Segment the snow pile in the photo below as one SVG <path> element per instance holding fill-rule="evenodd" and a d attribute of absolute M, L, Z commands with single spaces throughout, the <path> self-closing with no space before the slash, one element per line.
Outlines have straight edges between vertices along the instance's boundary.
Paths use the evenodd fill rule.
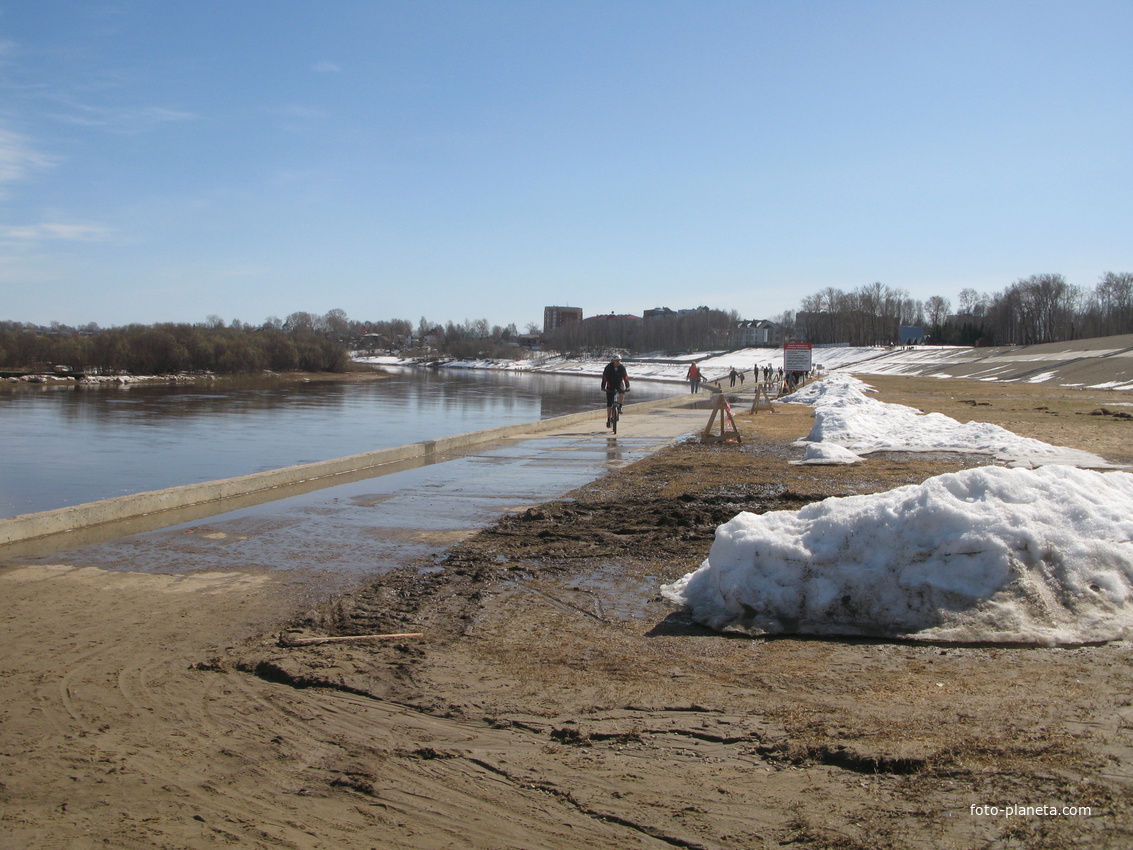
<path fill-rule="evenodd" d="M 924 413 L 912 407 L 881 402 L 866 395 L 867 385 L 852 376 L 836 374 L 783 398 L 783 402 L 812 404 L 815 409 L 815 422 L 809 434 L 795 444 L 801 446 L 817 443 L 833 443 L 858 454 L 882 451 L 946 451 L 986 454 L 1013 465 L 1063 464 L 1095 468 L 1112 468 L 1111 464 L 1091 453 L 1053 445 L 1018 435 L 994 424 L 975 422 L 961 423 L 940 413 Z"/>
<path fill-rule="evenodd" d="M 815 443 L 807 445 L 803 460 L 788 461 L 794 465 L 826 465 L 851 464 L 864 460 L 861 456 L 835 443 Z"/>
<path fill-rule="evenodd" d="M 1070 644 L 1126 638 L 1133 628 L 1133 474 L 1048 466 L 1036 470 L 983 467 L 940 476 L 881 494 L 827 499 L 794 512 L 742 513 L 718 528 L 710 554 L 698 570 L 661 589 L 666 599 L 689 608 L 695 621 L 717 630 L 752 634 L 856 635 L 970 642 Z"/>
<path fill-rule="evenodd" d="M 814 405 L 843 405 L 860 403 L 869 399 L 864 393 L 874 391 L 873 387 L 858 378 L 846 373 L 834 373 L 821 380 L 805 385 L 794 392 L 781 398 L 780 402 Z"/>

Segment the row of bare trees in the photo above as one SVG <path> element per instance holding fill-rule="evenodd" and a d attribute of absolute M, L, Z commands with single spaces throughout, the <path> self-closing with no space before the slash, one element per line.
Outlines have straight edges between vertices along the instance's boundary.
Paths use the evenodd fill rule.
<path fill-rule="evenodd" d="M 463 359 L 513 358 L 517 356 L 516 345 L 520 335 L 514 323 L 506 326 L 492 325 L 486 319 L 468 320 L 461 322 L 447 322 L 444 326 L 434 325 L 422 317 L 418 324 L 418 332 L 414 339 L 415 345 L 424 341 L 447 356 Z M 528 326 L 529 333 L 533 326 Z"/>
<path fill-rule="evenodd" d="M 875 283 L 847 293 L 830 287 L 804 298 L 789 330 L 799 337 L 814 343 L 848 343 L 852 345 L 884 345 L 898 342 L 898 328 L 903 325 L 924 327 L 929 341 L 941 344 L 1031 344 L 1119 334 L 1133 334 L 1133 273 L 1106 272 L 1093 289 L 1071 285 L 1062 274 L 1040 274 L 1016 281 L 1000 292 L 988 295 L 969 288 L 960 292 L 955 313 L 949 299 L 937 295 L 923 301 L 911 299 L 906 291 Z"/>
<path fill-rule="evenodd" d="M 924 307 L 920 302 L 913 300 L 905 290 L 893 289 L 878 282 L 847 293 L 830 286 L 820 292 L 803 298 L 794 321 L 794 335 L 816 344 L 846 343 L 857 346 L 889 344 L 897 340 L 898 327 L 902 325 L 917 325 L 923 323 Z"/>
<path fill-rule="evenodd" d="M 36 370 L 60 366 L 91 373 L 160 375 L 193 372 L 210 372 L 220 374 L 254 373 L 266 370 L 285 371 L 337 372 L 345 370 L 349 364 L 348 347 L 328 333 L 311 331 L 289 331 L 269 326 L 172 324 L 136 325 L 107 329 L 88 326 L 81 330 L 62 327 L 41 328 L 10 322 L 0 322 L 0 370 Z"/>
<path fill-rule="evenodd" d="M 230 374 L 281 371 L 342 372 L 350 366 L 350 351 L 365 348 L 387 351 L 435 350 L 457 357 L 515 356 L 518 333 L 515 325 L 492 326 L 484 319 L 440 326 L 422 318 L 416 327 L 404 319 L 369 321 L 351 320 L 341 308 L 322 314 L 295 312 L 282 319 L 273 316 L 258 325 L 235 320 L 228 323 L 215 314 L 198 324 L 176 323 L 140 324 L 104 329 L 93 323 L 71 328 L 56 322 L 46 327 L 0 320 L 0 371 L 40 371 L 62 365 L 78 371 L 106 374 L 171 374 L 187 372 Z"/>
<path fill-rule="evenodd" d="M 969 289 L 961 291 L 957 314 L 941 327 L 942 336 L 971 336 L 975 329 L 985 341 L 1001 344 L 1028 344 L 1133 333 L 1133 273 L 1107 272 L 1093 289 L 1075 286 L 1058 274 L 1041 274 L 1017 281 L 1001 292 L 990 296 L 981 295 Z"/>

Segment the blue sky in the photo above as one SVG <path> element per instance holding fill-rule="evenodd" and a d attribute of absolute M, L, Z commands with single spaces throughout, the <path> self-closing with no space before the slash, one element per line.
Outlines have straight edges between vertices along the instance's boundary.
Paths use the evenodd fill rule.
<path fill-rule="evenodd" d="M 161 0 L 0 0 L 0 318 L 41 323 L 200 322 L 213 315 L 258 324 L 268 317 L 341 308 L 352 318 L 540 324 L 545 304 L 579 306 L 588 314 L 708 305 L 757 319 L 774 317 L 827 286 L 849 290 L 878 281 L 919 298 L 956 297 L 965 286 L 990 294 L 1033 274 L 1053 272 L 1091 288 L 1105 271 L 1133 271 L 1133 2 L 778 0 L 774 2 L 533 2 Z"/>

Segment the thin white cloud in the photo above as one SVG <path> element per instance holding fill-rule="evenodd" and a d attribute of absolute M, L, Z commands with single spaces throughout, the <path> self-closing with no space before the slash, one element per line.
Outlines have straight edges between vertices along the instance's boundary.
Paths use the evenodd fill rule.
<path fill-rule="evenodd" d="M 9 243 L 19 243 L 27 245 L 48 241 L 89 242 L 105 241 L 110 235 L 110 231 L 101 225 L 89 224 L 42 223 L 27 225 L 17 225 L 0 227 L 0 240 Z"/>
<path fill-rule="evenodd" d="M 74 125 L 105 128 L 112 131 L 130 134 L 138 134 L 164 124 L 192 121 L 198 118 L 196 114 L 180 110 L 157 106 L 149 106 L 126 108 L 113 108 L 74 103 L 67 104 L 68 112 L 54 112 L 54 118 Z"/>
<path fill-rule="evenodd" d="M 159 123 L 180 122 L 196 120 L 198 116 L 193 113 L 180 110 L 157 106 L 152 106 L 131 110 L 137 120 L 145 121 L 155 124 Z"/>
<path fill-rule="evenodd" d="M 318 126 L 326 119 L 327 114 L 323 109 L 296 104 L 291 104 L 268 109 L 265 112 L 274 119 L 280 129 L 290 133 L 305 133 Z"/>
<path fill-rule="evenodd" d="M 6 185 L 17 180 L 26 179 L 32 172 L 50 167 L 55 163 L 51 158 L 33 149 L 25 137 L 0 127 L 0 195 L 3 195 Z"/>
<path fill-rule="evenodd" d="M 328 60 L 323 60 L 313 64 L 310 68 L 317 73 L 339 73 L 343 70 L 338 64 Z"/>
<path fill-rule="evenodd" d="M 0 90 L 27 102 L 44 105 L 36 111 L 42 116 L 76 126 L 104 128 L 114 132 L 138 134 L 163 125 L 196 120 L 200 116 L 186 110 L 160 105 L 130 104 L 124 105 L 98 102 L 99 96 L 113 96 L 127 87 L 131 81 L 130 76 L 113 70 L 103 70 L 88 77 L 77 77 L 60 86 L 43 83 L 21 85 L 13 81 L 18 75 L 0 82 Z M 10 40 L 0 39 L 0 65 L 15 64 L 22 52 L 20 45 Z M 0 128 L 0 150 L 7 152 L 15 135 Z"/>

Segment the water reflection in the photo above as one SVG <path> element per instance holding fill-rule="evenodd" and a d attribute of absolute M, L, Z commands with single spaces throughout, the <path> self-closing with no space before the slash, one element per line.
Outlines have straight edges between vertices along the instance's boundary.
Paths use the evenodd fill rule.
<path fill-rule="evenodd" d="M 624 453 L 616 437 L 610 435 L 607 439 L 606 462 L 607 466 L 612 469 L 623 465 L 624 461 Z"/>
<path fill-rule="evenodd" d="M 322 381 L 284 384 L 272 379 L 226 380 L 207 385 L 125 385 L 78 389 L 73 386 L 15 388 L 0 392 L 0 429 L 5 445 L 0 457 L 0 516 L 10 516 L 142 491 L 235 476 L 600 407 L 604 402 L 596 378 L 449 370 L 402 369 L 386 380 L 358 382 Z M 635 383 L 635 402 L 683 393 L 683 385 Z"/>

